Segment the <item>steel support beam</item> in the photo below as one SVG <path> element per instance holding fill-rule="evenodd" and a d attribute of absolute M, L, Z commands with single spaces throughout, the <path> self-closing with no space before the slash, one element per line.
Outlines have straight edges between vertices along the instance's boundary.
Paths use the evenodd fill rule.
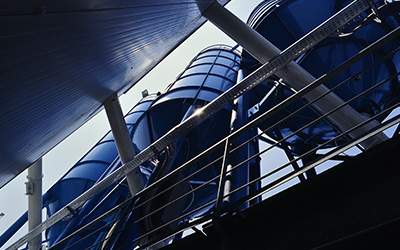
<path fill-rule="evenodd" d="M 264 64 L 270 61 L 282 53 L 278 48 L 241 20 L 218 3 L 217 2 L 202 13 L 206 18 L 230 37 L 237 42 L 249 53 L 260 62 Z M 275 74 L 281 78 L 295 89 L 299 90 L 316 80 L 313 76 L 295 62 L 291 61 L 290 63 L 278 70 Z M 365 121 L 364 117 L 350 106 L 347 105 L 328 116 L 329 121 L 338 127 L 343 131 L 346 131 Z M 313 104 L 313 108 L 322 114 L 327 113 L 331 110 L 343 104 L 345 102 L 334 93 L 329 93 L 323 98 Z M 330 90 L 322 84 L 304 96 L 306 100 L 311 101 L 326 93 Z M 368 149 L 388 139 L 383 133 L 376 136 L 361 143 L 364 148 Z M 367 124 L 349 134 L 353 139 L 378 125 L 378 122 Z"/>
<path fill-rule="evenodd" d="M 42 196 L 42 180 L 43 176 L 42 171 L 42 159 L 40 159 L 31 165 L 28 169 L 28 173 L 27 177 L 28 181 L 26 183 L 26 195 L 28 195 L 28 231 L 30 231 L 42 223 L 42 201 L 43 203 Z M 32 239 L 28 243 L 29 249 L 34 250 L 40 249 L 42 241 L 41 234 L 39 234 Z"/>
<path fill-rule="evenodd" d="M 117 148 L 122 164 L 124 164 L 132 160 L 136 154 L 133 145 L 121 108 L 119 102 L 118 97 L 115 95 L 105 102 L 104 105 Z M 141 172 L 139 168 L 135 168 L 135 169 L 127 174 L 127 180 L 129 188 L 131 195 L 134 195 L 145 187 L 145 178 Z"/>

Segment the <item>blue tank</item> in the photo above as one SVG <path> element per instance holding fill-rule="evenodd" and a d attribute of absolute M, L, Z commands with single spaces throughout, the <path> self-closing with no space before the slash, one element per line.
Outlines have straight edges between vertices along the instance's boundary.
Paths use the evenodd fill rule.
<path fill-rule="evenodd" d="M 189 64 L 184 72 L 180 74 L 172 84 L 168 86 L 163 94 L 152 95 L 140 101 L 128 114 L 125 118 L 137 153 L 144 149 L 171 129 L 235 84 L 237 80 L 237 72 L 239 68 L 240 55 L 234 48 L 222 45 L 207 48 L 199 53 Z M 218 180 L 209 184 L 178 201 L 171 206 L 161 210 L 138 223 L 133 223 L 138 219 L 188 191 L 192 190 L 220 173 L 222 161 L 218 161 L 151 201 L 147 201 L 168 187 L 194 172 L 199 168 L 214 161 L 223 152 L 219 151 L 212 154 L 184 171 L 178 176 L 139 197 L 138 201 L 132 203 L 124 210 L 110 216 L 83 233 L 66 242 L 62 242 L 62 247 L 82 247 L 90 245 L 109 237 L 104 243 L 106 248 L 122 246 L 137 238 L 141 233 L 149 231 L 161 224 L 190 211 L 216 198 Z M 173 144 L 164 152 L 151 162 L 146 162 L 141 169 L 148 177 L 148 185 L 169 173 L 218 141 L 229 134 L 230 129 L 231 109 L 227 107 Z M 104 146 L 108 143 L 114 145 L 113 136 L 108 134 L 49 191 L 60 196 L 67 184 L 71 185 L 75 176 L 90 182 L 86 189 L 121 165 L 115 146 L 112 151 Z M 52 227 L 47 233 L 50 245 L 53 245 L 66 236 L 80 228 L 107 211 L 129 198 L 129 192 L 125 185 L 115 185 L 89 200 L 75 215 L 72 219 L 60 222 Z M 101 174 L 90 177 L 85 174 L 91 170 L 78 172 L 80 165 L 94 163 L 105 162 Z M 66 197 L 62 197 L 63 202 L 51 202 L 47 205 L 50 209 L 49 216 L 82 192 L 83 188 Z M 208 212 L 213 207 L 209 206 L 170 225 L 166 230 L 174 230 L 179 224 Z M 111 230 L 112 222 L 115 218 L 119 218 L 116 228 L 128 230 Z M 88 238 L 83 237 L 94 230 L 99 230 Z M 109 154 L 108 161 L 101 159 Z M 141 241 L 141 244 L 151 239 L 146 238 Z M 130 245 L 134 247 L 137 243 Z"/>
<path fill-rule="evenodd" d="M 270 41 L 282 51 L 327 19 L 344 7 L 351 1 L 337 0 L 269 0 L 262 3 L 255 9 L 248 20 L 248 24 Z M 400 19 L 397 13 L 399 7 L 398 3 L 386 4 L 382 1 L 377 4 L 379 11 L 385 18 L 379 19 L 369 18 L 365 13 L 341 30 L 327 38 L 297 58 L 296 62 L 317 78 L 333 69 L 399 25 Z M 356 77 L 334 91 L 340 97 L 346 101 L 372 86 L 393 75 L 399 71 L 400 54 L 397 53 L 381 62 L 377 63 L 385 55 L 399 47 L 398 41 L 391 41 L 379 49 L 346 69 L 328 81 L 323 84 L 329 88 L 332 88 L 351 76 L 356 75 Z M 350 103 L 354 109 L 366 116 L 371 116 L 380 112 L 390 105 L 399 101 L 399 79 L 397 77 Z M 300 154 L 332 138 L 340 132 L 327 122 L 321 121 L 297 134 L 286 141 L 295 153 Z M 275 89 L 274 85 L 280 80 L 276 77 L 271 77 L 252 91 L 251 105 L 255 105 L 272 89 L 272 93 L 261 107 L 261 111 L 267 110 L 294 93 L 290 89 L 280 85 Z M 300 112 L 292 118 L 280 124 L 278 128 L 267 132 L 269 136 L 277 140 L 287 136 L 320 116 L 309 108 Z M 244 51 L 240 67 L 245 77 L 261 65 Z M 271 125 L 302 107 L 304 103 L 299 101 L 262 125 L 260 129 L 266 129 Z M 359 74 L 360 71 L 373 63 L 378 64 L 372 68 Z M 380 116 L 379 121 L 385 118 Z M 331 144 L 327 146 L 335 146 Z"/>
<path fill-rule="evenodd" d="M 237 72 L 239 68 L 240 56 L 236 50 L 231 47 L 221 45 L 207 48 L 202 51 L 191 61 L 187 67 L 154 103 L 140 120 L 133 132 L 133 140 L 136 151 L 140 151 L 162 136 L 172 128 L 180 123 L 235 84 L 237 80 Z M 149 180 L 149 185 L 177 168 L 229 134 L 230 129 L 231 109 L 227 107 L 168 147 L 165 152 L 158 157 L 156 166 Z M 217 151 L 182 172 L 177 176 L 149 191 L 140 198 L 140 209 L 134 209 L 127 219 L 126 225 L 133 225 L 140 215 L 147 215 L 169 202 L 189 191 L 195 189 L 220 173 L 222 160 L 212 163 L 223 152 Z M 163 209 L 162 209 L 143 220 L 140 224 L 142 232 L 147 232 L 180 216 L 216 198 L 218 179 Z M 163 228 L 162 232 L 155 232 L 151 236 L 141 240 L 142 244 L 168 231 L 177 229 L 178 225 L 208 212 L 213 207 L 209 206 Z M 122 233 L 114 236 L 115 247 L 123 246 L 135 238 L 135 234 L 131 230 L 127 230 Z M 163 193 L 163 191 L 207 164 L 211 164 L 209 167 L 191 177 Z M 147 139 L 141 135 L 149 135 Z"/>
<path fill-rule="evenodd" d="M 47 193 L 49 197 L 44 205 L 47 209 L 47 216 L 49 217 L 92 186 L 96 182 L 102 179 L 122 165 L 121 164 L 111 130 L 79 161 L 68 171 L 66 175 L 59 180 Z M 74 211 L 74 217 L 61 221 L 49 228 L 46 232 L 46 238 L 50 247 L 64 237 L 72 233 L 78 229 L 128 198 L 130 195 L 126 183 L 124 185 L 113 185 L 108 188 L 85 203 L 79 211 Z M 154 101 L 157 95 L 149 95 L 143 99 L 129 111 L 125 118 L 129 130 L 131 134 L 136 123 Z M 96 242 L 97 238 L 101 238 L 109 230 L 106 228 L 93 237 L 87 239 L 74 246 L 75 247 L 91 245 Z M 78 236 L 63 245 L 63 248 L 74 243 L 81 238 Z M 94 227 L 98 227 L 113 219 L 112 215 Z M 145 174 L 149 175 L 144 168 L 142 169 Z"/>
<path fill-rule="evenodd" d="M 110 133 L 103 138 L 76 164 L 52 187 L 48 190 L 49 198 L 45 205 L 47 213 L 47 217 L 51 216 L 60 209 L 91 187 L 102 175 L 118 156 L 118 153 L 113 139 L 111 133 Z M 64 221 L 61 221 L 54 225 L 46 231 L 46 237 L 49 242 L 49 245 L 52 245 L 59 235 L 63 233 L 65 227 L 69 224 L 68 220 Z"/>

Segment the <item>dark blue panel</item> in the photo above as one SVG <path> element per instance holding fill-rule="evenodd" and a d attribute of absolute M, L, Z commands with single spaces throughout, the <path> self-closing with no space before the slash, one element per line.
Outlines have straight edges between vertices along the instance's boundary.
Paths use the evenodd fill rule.
<path fill-rule="evenodd" d="M 100 141 L 113 141 L 114 140 L 113 135 L 111 131 L 109 131 L 106 135 L 107 136 L 103 136 L 105 137 Z"/>
<path fill-rule="evenodd" d="M 182 77 L 196 73 L 203 72 L 207 73 L 210 68 L 210 64 L 212 63 L 208 63 L 206 64 L 196 64 L 188 69 L 183 73 L 181 77 Z"/>
<path fill-rule="evenodd" d="M 220 95 L 220 93 L 204 89 L 202 89 L 198 97 L 199 99 L 208 101 L 209 102 L 210 102 Z"/>
<path fill-rule="evenodd" d="M 211 50 L 202 51 L 200 55 L 196 58 L 199 59 L 205 56 L 211 56 L 215 58 L 215 56 L 217 56 L 222 52 L 219 50 L 215 50 L 211 49 Z"/>
<path fill-rule="evenodd" d="M 191 75 L 190 75 L 187 77 L 182 78 L 175 82 L 173 86 L 172 85 L 171 90 L 176 89 L 181 87 L 200 86 L 202 85 L 207 75 L 205 74 L 207 73 L 199 73 L 199 71 L 197 71 L 197 74 Z M 197 70 L 197 66 L 195 69 Z M 208 69 L 210 67 L 209 65 Z"/>
<path fill-rule="evenodd" d="M 220 56 L 226 57 L 231 59 L 236 62 L 240 61 L 240 56 L 237 54 L 233 53 L 230 51 L 221 51 L 219 55 Z"/>
<path fill-rule="evenodd" d="M 109 164 L 105 162 L 104 163 L 100 162 L 92 162 L 88 161 L 90 162 L 83 162 L 77 165 L 63 177 L 63 180 L 76 178 L 74 179 L 86 179 L 90 180 L 94 182 L 98 180 L 100 176 L 104 173 L 105 169 L 107 169 L 110 164 Z"/>
<path fill-rule="evenodd" d="M 237 69 L 232 69 L 232 68 L 221 65 L 214 65 L 210 72 L 212 74 L 214 74 L 225 77 L 229 79 L 233 79 L 235 74 L 237 74 Z"/>
<path fill-rule="evenodd" d="M 213 63 L 215 62 L 215 58 L 214 56 L 210 56 L 206 55 L 208 56 L 203 56 L 199 57 L 195 62 L 194 61 L 192 65 L 194 65 L 206 63 Z"/>
<path fill-rule="evenodd" d="M 110 142 L 105 142 L 98 145 L 91 150 L 81 161 L 81 162 L 88 161 L 94 161 L 92 160 L 100 161 L 108 163 L 111 164 L 118 155 L 118 152 L 115 144 L 114 141 L 108 141 Z"/>
<path fill-rule="evenodd" d="M 219 90 L 225 91 L 234 85 L 234 82 L 223 77 L 218 76 L 214 75 L 209 75 L 206 80 L 204 84 L 204 87 L 207 87 Z M 237 76 L 237 73 L 235 72 L 230 75 L 229 74 L 231 80 L 233 77 L 231 76 Z"/>
<path fill-rule="evenodd" d="M 216 63 L 217 63 L 229 66 L 230 67 L 231 67 L 238 64 L 237 61 L 233 61 L 232 59 L 224 57 L 218 57 L 217 61 L 216 59 Z"/>
<path fill-rule="evenodd" d="M 136 123 L 139 118 L 140 118 L 143 113 L 141 112 L 136 112 L 128 114 L 125 118 L 126 123 L 128 124 L 132 124 Z"/>
<path fill-rule="evenodd" d="M 150 136 L 150 134 L 147 116 L 146 114 L 143 118 L 139 120 L 135 128 L 132 140 L 133 140 L 135 149 L 138 153 L 139 152 L 145 148 L 150 145 L 151 141 L 149 134 Z"/>

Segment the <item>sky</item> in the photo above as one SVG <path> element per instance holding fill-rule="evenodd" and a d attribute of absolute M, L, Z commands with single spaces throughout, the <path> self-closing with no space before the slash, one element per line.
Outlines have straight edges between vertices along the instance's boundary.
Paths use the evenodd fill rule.
<path fill-rule="evenodd" d="M 224 44 L 234 46 L 236 43 L 211 24 L 207 22 L 164 60 L 125 94 L 120 97 L 120 101 L 123 112 L 126 113 L 141 99 L 141 92 L 146 89 L 151 93 L 162 91 L 183 71 L 188 63 L 203 49 L 209 46 L 217 44 Z M 62 142 L 43 157 L 43 192 L 47 191 L 58 180 L 89 150 L 110 130 L 109 124 L 107 120 L 105 112 L 102 111 Z M 4 213 L 3 217 L 0 216 L 0 235 L 4 233 L 27 209 L 28 205 L 28 199 L 25 193 L 25 186 L 27 171 L 25 171 L 0 190 L 0 214 Z M 231 0 L 226 7 L 245 22 L 252 10 L 262 0 Z M 8 242 L 4 245 L 7 246 L 14 242 L 27 233 L 27 227 L 25 226 Z"/>

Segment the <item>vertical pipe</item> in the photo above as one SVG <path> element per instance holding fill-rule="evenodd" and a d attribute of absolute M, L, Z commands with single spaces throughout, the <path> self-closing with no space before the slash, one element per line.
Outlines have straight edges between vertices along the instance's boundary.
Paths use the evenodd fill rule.
<path fill-rule="evenodd" d="M 203 12 L 204 16 L 225 33 L 238 43 L 257 60 L 264 64 L 280 54 L 282 52 L 270 42 L 218 3 L 214 3 L 207 10 Z M 294 88 L 299 90 L 315 80 L 315 78 L 299 65 L 293 61 L 275 73 Z M 349 105 L 346 105 L 327 117 L 330 121 L 344 131 L 346 131 L 366 120 L 361 114 L 356 111 Z M 322 114 L 326 113 L 344 103 L 343 100 L 333 93 L 330 93 L 320 100 L 313 104 L 313 107 Z M 388 139 L 382 132 L 374 137 L 361 143 L 367 149 Z M 320 85 L 304 97 L 308 100 L 313 100 L 329 91 L 324 85 Z M 375 124 L 371 123 L 365 125 L 351 133 L 350 136 L 354 138 L 360 135 L 376 126 L 378 122 L 375 122 Z"/>
<path fill-rule="evenodd" d="M 230 133 L 233 133 L 244 125 L 248 122 L 247 116 L 248 100 L 248 93 L 246 93 L 234 100 L 235 109 L 232 110 L 231 125 L 231 129 Z M 225 193 L 230 193 L 234 190 L 241 187 L 249 182 L 249 162 L 242 164 L 238 167 L 230 172 L 229 175 L 230 185 L 225 188 Z M 230 155 L 228 170 L 238 165 L 244 160 L 248 158 L 248 148 L 249 144 L 245 144 Z M 247 187 L 241 190 L 231 194 L 228 198 L 230 199 L 228 203 L 232 203 L 249 194 L 249 188 Z M 247 132 L 232 140 L 232 148 L 236 147 L 249 139 L 249 132 Z M 244 204 L 239 208 L 246 208 L 249 204 Z"/>
<path fill-rule="evenodd" d="M 225 142 L 224 152 L 222 164 L 220 177 L 218 187 L 216 202 L 215 207 L 215 213 L 218 217 L 219 216 L 223 206 L 223 199 L 224 193 L 226 193 L 225 189 L 229 189 L 230 183 L 229 177 L 228 179 L 227 176 L 227 169 L 229 168 L 228 163 L 228 159 L 229 143 L 229 139 L 226 139 Z"/>
<path fill-rule="evenodd" d="M 28 195 L 28 230 L 30 231 L 37 226 L 41 224 L 42 220 L 42 180 L 43 176 L 42 171 L 42 158 L 37 161 L 28 168 L 28 174 L 27 176 L 28 182 L 26 182 L 26 195 Z M 34 238 L 28 242 L 29 249 L 33 250 L 40 249 L 42 240 L 41 233 Z"/>
<path fill-rule="evenodd" d="M 115 94 L 114 96 L 105 102 L 104 105 L 107 115 L 117 148 L 122 164 L 126 163 L 133 159 L 135 155 L 135 152 L 131 138 L 125 122 L 123 114 L 119 102 L 118 98 Z M 145 185 L 145 178 L 138 167 L 131 172 L 127 174 L 127 180 L 129 188 L 131 195 L 135 195 L 139 191 L 143 189 Z"/>

